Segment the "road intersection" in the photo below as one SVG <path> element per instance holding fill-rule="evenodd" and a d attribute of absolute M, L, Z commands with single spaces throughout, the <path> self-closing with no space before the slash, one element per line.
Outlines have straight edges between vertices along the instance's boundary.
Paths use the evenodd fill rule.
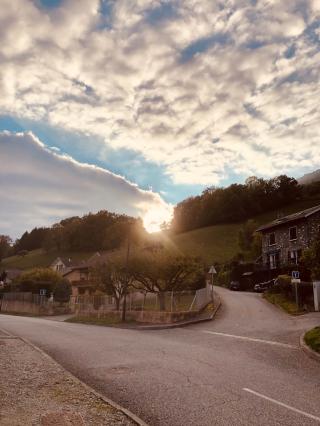
<path fill-rule="evenodd" d="M 178 426 L 245 425 L 320 425 L 320 364 L 306 356 L 299 346 L 299 337 L 302 332 L 320 323 L 320 316 L 316 313 L 292 318 L 267 302 L 258 294 L 235 292 L 216 287 L 223 304 L 214 321 L 179 329 L 151 331 L 130 330 L 60 322 L 43 319 L 0 315 L 0 327 L 15 335 L 24 337 L 40 347 L 82 380 L 118 403 L 126 407 L 152 426 L 163 425 Z"/>

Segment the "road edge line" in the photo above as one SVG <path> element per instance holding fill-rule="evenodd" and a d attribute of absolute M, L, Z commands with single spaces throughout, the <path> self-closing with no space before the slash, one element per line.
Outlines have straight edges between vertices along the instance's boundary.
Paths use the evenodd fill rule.
<path fill-rule="evenodd" d="M 304 337 L 307 331 L 304 332 L 304 333 L 300 335 L 300 346 L 304 353 L 314 360 L 320 362 L 320 354 L 316 352 L 307 345 L 304 339 Z"/>
<path fill-rule="evenodd" d="M 62 371 L 71 377 L 73 381 L 82 386 L 97 397 L 97 398 L 101 399 L 108 404 L 119 411 L 120 411 L 131 420 L 139 426 L 149 426 L 149 425 L 129 410 L 120 405 L 97 391 L 77 377 L 58 362 L 50 355 L 42 349 L 31 342 L 27 339 L 23 338 L 19 336 L 14 336 L 10 334 L 4 330 L 0 328 L 0 330 L 4 332 L 10 336 L 14 337 L 20 340 L 32 348 L 37 351 L 43 356 L 48 359 L 52 362 L 57 366 L 62 369 Z"/>
<path fill-rule="evenodd" d="M 302 415 L 315 421 L 320 422 L 320 417 L 294 407 L 288 404 L 282 402 L 273 398 L 272 398 L 248 388 L 243 388 L 242 390 L 246 392 L 261 398 L 265 400 L 287 409 L 298 414 Z"/>

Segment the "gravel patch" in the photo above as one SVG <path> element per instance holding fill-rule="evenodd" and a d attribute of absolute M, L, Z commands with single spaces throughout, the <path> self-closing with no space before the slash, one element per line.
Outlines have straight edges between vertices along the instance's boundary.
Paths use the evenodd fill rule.
<path fill-rule="evenodd" d="M 135 425 L 135 423 L 121 412 L 108 404 L 75 380 L 59 366 L 20 339 L 8 339 L 0 337 L 0 426 L 48 426 L 52 425 L 57 426 L 107 425 L 124 426 Z"/>

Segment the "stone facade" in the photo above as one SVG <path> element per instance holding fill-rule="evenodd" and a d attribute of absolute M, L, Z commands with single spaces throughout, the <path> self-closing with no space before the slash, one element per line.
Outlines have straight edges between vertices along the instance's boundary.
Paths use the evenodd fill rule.
<path fill-rule="evenodd" d="M 305 249 L 309 247 L 319 234 L 320 220 L 320 211 L 309 216 L 295 220 L 291 220 L 279 225 L 271 226 L 262 230 L 262 256 L 263 264 L 272 269 L 289 264 L 298 264 L 300 256 Z"/>

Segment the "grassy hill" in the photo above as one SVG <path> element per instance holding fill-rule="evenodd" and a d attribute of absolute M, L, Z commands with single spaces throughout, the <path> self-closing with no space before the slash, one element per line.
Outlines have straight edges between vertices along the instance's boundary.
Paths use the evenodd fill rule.
<path fill-rule="evenodd" d="M 184 254 L 201 256 L 207 263 L 211 263 L 216 262 L 221 263 L 229 260 L 240 251 L 238 243 L 238 234 L 243 223 L 229 224 L 218 225 L 202 228 L 172 236 L 170 239 L 164 237 L 164 243 L 167 248 L 175 249 Z M 287 206 L 281 210 L 281 215 L 286 215 L 300 211 L 314 206 L 320 203 L 320 195 L 319 198 L 295 203 Z M 252 218 L 260 225 L 267 223 L 277 218 L 279 211 L 271 211 L 261 215 Z"/>
<path fill-rule="evenodd" d="M 238 244 L 238 234 L 243 223 L 238 223 L 234 224 L 226 224 L 216 225 L 187 232 L 175 235 L 159 234 L 165 247 L 171 252 L 202 257 L 205 262 L 210 263 L 216 262 L 221 263 L 227 261 L 240 251 Z M 4 259 L 0 265 L 0 270 L 11 268 L 28 269 L 34 267 L 46 267 L 58 256 L 65 257 L 69 257 L 76 261 L 80 261 L 89 258 L 94 252 L 55 252 L 47 253 L 42 250 L 34 250 L 23 257 L 19 256 L 14 256 Z M 319 198 L 295 203 L 287 206 L 281 210 L 281 215 L 286 215 L 320 204 L 320 194 Z M 252 218 L 260 225 L 267 223 L 277 218 L 279 210 L 266 213 Z"/>
<path fill-rule="evenodd" d="M 5 269 L 11 269 L 15 268 L 24 270 L 25 269 L 29 269 L 35 267 L 48 267 L 58 256 L 66 258 L 71 258 L 76 261 L 80 261 L 89 258 L 94 252 L 54 252 L 47 253 L 41 249 L 30 251 L 26 256 L 12 256 L 5 259 L 0 263 L 0 270 Z"/>

